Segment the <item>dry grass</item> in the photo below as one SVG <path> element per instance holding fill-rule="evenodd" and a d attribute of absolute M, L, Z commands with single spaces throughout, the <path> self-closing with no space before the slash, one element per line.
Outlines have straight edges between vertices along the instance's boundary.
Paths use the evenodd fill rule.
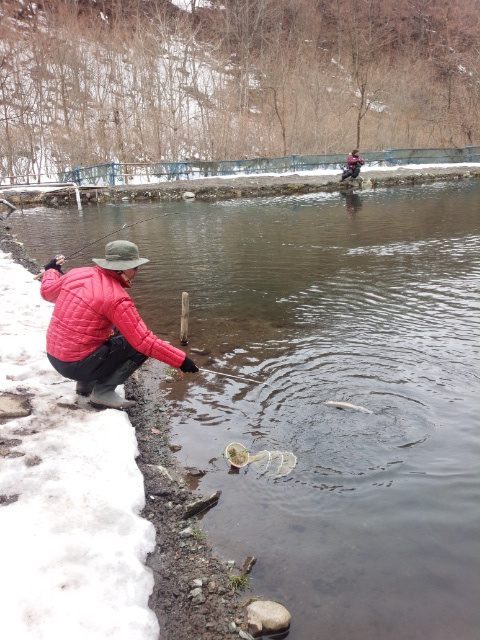
<path fill-rule="evenodd" d="M 194 17 L 180 12 L 160 13 L 155 3 L 125 3 L 122 15 L 103 21 L 75 3 L 48 2 L 40 14 L 0 21 L 0 176 L 32 174 L 112 161 L 130 162 L 173 161 L 194 157 L 209 160 L 346 152 L 356 145 L 365 151 L 401 147 L 460 147 L 480 140 L 480 65 L 475 46 L 479 20 L 474 0 L 452 0 L 448 17 L 440 0 L 422 4 L 412 13 L 408 0 L 356 3 L 331 2 L 298 0 L 295 5 L 279 0 L 253 3 L 227 1 L 223 12 L 198 12 Z M 9 13 L 10 2 L 4 2 L 2 11 Z"/>

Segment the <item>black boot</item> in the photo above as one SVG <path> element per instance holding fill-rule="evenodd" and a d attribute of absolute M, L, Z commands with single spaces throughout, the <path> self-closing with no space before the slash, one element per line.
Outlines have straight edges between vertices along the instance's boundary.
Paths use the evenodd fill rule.
<path fill-rule="evenodd" d="M 102 408 L 106 407 L 110 408 L 121 409 L 127 408 L 135 405 L 137 401 L 129 401 L 121 397 L 114 392 L 117 385 L 122 384 L 129 378 L 140 365 L 132 360 L 128 360 L 111 374 L 105 378 L 96 382 L 90 396 L 90 403 L 97 408 Z"/>
<path fill-rule="evenodd" d="M 91 393 L 95 384 L 95 381 L 78 381 L 76 384 L 76 394 L 79 395 L 87 397 L 90 396 Z"/>

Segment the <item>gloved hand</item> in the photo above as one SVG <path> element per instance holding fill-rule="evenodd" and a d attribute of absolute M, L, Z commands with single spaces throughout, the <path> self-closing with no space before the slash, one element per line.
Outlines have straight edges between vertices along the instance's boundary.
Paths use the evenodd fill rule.
<path fill-rule="evenodd" d="M 190 358 L 186 357 L 185 358 L 185 359 L 181 366 L 179 367 L 182 372 L 187 373 L 195 373 L 199 371 L 198 367 L 195 364 Z"/>
<path fill-rule="evenodd" d="M 62 272 L 61 265 L 63 264 L 64 260 L 63 256 L 57 256 L 53 259 L 50 262 L 44 266 L 44 270 L 55 269 L 61 273 L 63 274 L 63 270 Z"/>

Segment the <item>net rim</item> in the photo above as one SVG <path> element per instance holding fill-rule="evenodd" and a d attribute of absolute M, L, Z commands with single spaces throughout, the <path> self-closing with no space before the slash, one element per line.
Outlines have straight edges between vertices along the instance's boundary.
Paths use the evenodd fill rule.
<path fill-rule="evenodd" d="M 248 464 L 250 458 L 249 453 L 245 446 L 240 443 L 236 442 L 230 442 L 226 447 L 224 451 L 224 456 L 228 463 L 232 466 L 236 468 L 242 468 Z M 240 464 L 232 462 L 231 457 L 231 453 L 229 453 L 229 449 L 234 446 L 238 447 L 245 452 L 246 456 L 246 460 Z"/>

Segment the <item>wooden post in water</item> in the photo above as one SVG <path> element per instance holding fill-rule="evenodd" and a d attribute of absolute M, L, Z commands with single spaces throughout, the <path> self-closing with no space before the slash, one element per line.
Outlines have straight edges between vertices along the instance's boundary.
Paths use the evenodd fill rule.
<path fill-rule="evenodd" d="M 182 296 L 182 311 L 181 320 L 180 341 L 182 345 L 188 344 L 188 330 L 189 308 L 189 294 L 183 291 Z"/>

